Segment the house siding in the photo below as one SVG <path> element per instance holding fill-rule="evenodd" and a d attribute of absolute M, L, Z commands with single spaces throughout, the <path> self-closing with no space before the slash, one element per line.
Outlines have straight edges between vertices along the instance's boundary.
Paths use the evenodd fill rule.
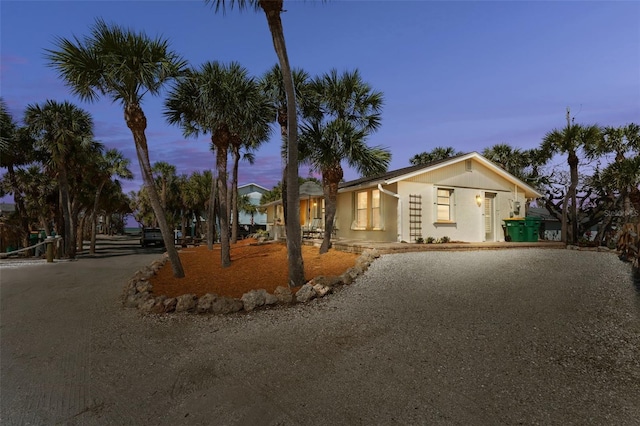
<path fill-rule="evenodd" d="M 336 224 L 336 235 L 341 238 L 369 241 L 396 241 L 398 236 L 396 215 L 398 203 L 396 198 L 381 191 L 381 210 L 383 229 L 379 230 L 360 230 L 354 229 L 354 215 L 353 202 L 354 193 L 364 190 L 377 188 L 373 188 L 363 188 L 338 194 L 337 201 Z M 397 188 L 397 184 L 384 186 L 384 188 L 389 191 L 395 193 Z"/>

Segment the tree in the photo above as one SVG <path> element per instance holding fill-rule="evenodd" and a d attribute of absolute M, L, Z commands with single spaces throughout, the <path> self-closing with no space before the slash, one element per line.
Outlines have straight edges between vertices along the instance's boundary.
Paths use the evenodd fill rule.
<path fill-rule="evenodd" d="M 451 147 L 437 147 L 428 152 L 424 152 L 417 154 L 410 158 L 409 162 L 413 165 L 426 164 L 436 161 L 443 160 L 461 154 L 455 148 Z"/>
<path fill-rule="evenodd" d="M 64 236 L 65 254 L 71 258 L 75 258 L 76 252 L 76 227 L 70 195 L 69 169 L 70 161 L 73 157 L 78 155 L 83 146 L 87 146 L 92 141 L 93 133 L 93 122 L 89 113 L 68 102 L 59 103 L 49 99 L 42 105 L 33 104 L 28 106 L 25 112 L 24 121 L 40 147 L 47 152 L 49 160 L 48 165 L 55 171 L 59 186 L 60 199 L 64 222 Z"/>
<path fill-rule="evenodd" d="M 288 137 L 289 133 L 288 124 L 288 112 L 287 96 L 284 84 L 284 80 L 280 66 L 276 64 L 262 76 L 260 83 L 263 91 L 277 111 L 276 121 L 280 127 L 280 131 L 282 142 L 282 147 L 283 159 L 286 161 L 288 149 Z M 307 107 L 307 103 L 309 99 L 308 92 L 310 76 L 307 72 L 301 69 L 293 69 L 292 74 L 294 89 L 297 101 L 297 110 L 299 114 L 304 114 L 303 110 Z M 281 182 L 281 189 L 283 201 L 287 199 L 287 176 L 288 170 L 286 166 L 283 169 L 283 178 Z M 287 222 L 286 201 L 283 205 L 283 212 L 285 223 Z"/>
<path fill-rule="evenodd" d="M 57 50 L 46 50 L 50 66 L 56 69 L 74 94 L 87 101 L 95 101 L 102 95 L 120 103 L 123 107 L 126 124 L 132 133 L 145 187 L 148 193 L 150 202 L 160 227 L 167 252 L 175 278 L 184 278 L 184 271 L 174 244 L 172 231 L 168 226 L 153 180 L 145 131 L 147 126 L 147 119 L 142 109 L 141 104 L 145 94 L 158 95 L 166 83 L 181 73 L 186 66 L 186 62 L 170 49 L 167 40 L 162 38 L 152 39 L 143 33 L 139 33 L 114 25 L 109 25 L 99 18 L 91 29 L 91 35 L 74 39 L 57 38 L 55 42 Z"/>
<path fill-rule="evenodd" d="M 382 93 L 374 91 L 369 85 L 362 80 L 358 71 L 346 72 L 340 75 L 335 69 L 317 78 L 311 84 L 315 105 L 313 109 L 315 113 L 309 117 L 301 128 L 300 147 L 302 160 L 322 173 L 322 183 L 326 204 L 324 234 L 324 239 L 320 249 L 321 254 L 327 252 L 330 246 L 330 242 L 336 210 L 338 186 L 343 177 L 342 160 L 365 176 L 369 176 L 386 172 L 392 154 L 385 148 L 366 146 L 366 138 L 379 128 L 383 101 Z"/>
<path fill-rule="evenodd" d="M 525 182 L 533 186 L 537 186 L 545 181 L 540 172 L 540 168 L 547 163 L 550 158 L 550 154 L 539 149 L 522 150 L 518 148 L 511 147 L 508 143 L 499 143 L 483 150 L 482 155 L 503 169 Z"/>
<path fill-rule="evenodd" d="M 576 191 L 579 181 L 579 176 L 578 171 L 579 163 L 578 150 L 582 147 L 595 143 L 601 136 L 600 128 L 596 125 L 585 126 L 573 124 L 569 118 L 569 110 L 567 110 L 567 127 L 561 130 L 555 129 L 545 135 L 540 148 L 543 152 L 567 154 L 567 162 L 569 166 L 570 174 L 570 183 L 567 195 L 571 203 L 571 208 L 569 216 L 569 223 L 571 227 L 570 237 L 562 239 L 572 244 L 576 244 L 578 239 L 577 206 L 577 195 Z"/>
<path fill-rule="evenodd" d="M 210 134 L 212 144 L 215 148 L 218 177 L 218 195 L 220 203 L 220 218 L 221 262 L 223 267 L 230 267 L 230 227 L 228 211 L 228 178 L 227 174 L 228 152 L 235 146 L 241 146 L 244 140 L 248 143 L 264 140 L 268 134 L 268 123 L 271 118 L 270 107 L 261 93 L 255 80 L 248 75 L 248 71 L 237 62 L 231 62 L 228 66 L 216 61 L 204 63 L 198 70 L 192 70 L 179 81 L 170 92 L 166 101 L 164 115 L 169 123 L 179 125 L 182 129 L 185 137 L 197 137 L 201 134 Z"/>
<path fill-rule="evenodd" d="M 95 254 L 97 223 L 97 216 L 101 194 L 106 184 L 114 177 L 128 180 L 133 179 L 133 174 L 129 168 L 130 160 L 124 157 L 123 153 L 116 149 L 108 149 L 100 159 L 97 170 L 96 177 L 98 181 L 95 195 L 94 204 L 90 218 L 91 231 L 90 254 Z"/>
<path fill-rule="evenodd" d="M 260 9 L 264 11 L 282 73 L 287 101 L 288 139 L 286 163 L 287 187 L 286 203 L 289 219 L 286 223 L 289 275 L 289 287 L 301 286 L 305 283 L 301 243 L 298 174 L 298 142 L 297 138 L 298 124 L 296 105 L 296 98 L 293 78 L 286 47 L 283 28 L 280 16 L 283 10 L 283 0 L 229 0 L 231 7 L 235 5 L 241 10 L 251 8 L 255 11 Z M 226 4 L 225 0 L 204 0 L 215 6 L 215 11 L 224 10 Z"/>
<path fill-rule="evenodd" d="M 26 211 L 25 200 L 20 190 L 18 190 L 18 182 L 16 176 L 16 168 L 30 164 L 34 158 L 34 142 L 28 133 L 25 128 L 19 128 L 17 124 L 13 119 L 4 100 L 0 97 L 0 167 L 7 169 L 6 177 L 9 183 L 7 192 L 12 193 L 21 227 L 21 237 L 23 246 L 28 246 L 28 238 L 30 225 Z"/>

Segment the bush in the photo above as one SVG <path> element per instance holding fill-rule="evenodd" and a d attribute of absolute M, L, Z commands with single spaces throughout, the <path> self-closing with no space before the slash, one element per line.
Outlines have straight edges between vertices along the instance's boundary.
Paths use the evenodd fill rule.
<path fill-rule="evenodd" d="M 435 242 L 435 238 L 430 236 L 428 238 L 427 236 L 426 242 L 427 244 L 431 244 Z"/>
<path fill-rule="evenodd" d="M 418 244 L 422 244 L 424 243 L 424 239 L 421 237 L 417 238 L 416 238 L 415 242 Z"/>
<path fill-rule="evenodd" d="M 442 243 L 448 243 L 450 242 L 450 238 L 448 236 L 444 236 L 439 240 L 441 244 Z"/>

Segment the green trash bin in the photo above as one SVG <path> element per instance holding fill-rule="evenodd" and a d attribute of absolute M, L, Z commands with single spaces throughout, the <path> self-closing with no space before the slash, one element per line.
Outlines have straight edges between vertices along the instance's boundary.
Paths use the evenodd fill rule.
<path fill-rule="evenodd" d="M 526 237 L 525 232 L 525 219 L 505 219 L 504 221 L 506 229 L 506 235 L 510 238 L 512 242 L 524 242 Z"/>
<path fill-rule="evenodd" d="M 525 217 L 525 225 L 524 231 L 525 237 L 524 241 L 529 242 L 537 242 L 539 238 L 539 232 L 540 226 L 542 222 L 541 218 L 535 217 Z"/>

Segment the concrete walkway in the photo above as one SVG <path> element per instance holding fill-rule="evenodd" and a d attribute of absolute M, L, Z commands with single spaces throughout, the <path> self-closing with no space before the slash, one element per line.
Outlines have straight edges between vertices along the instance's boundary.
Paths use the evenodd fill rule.
<path fill-rule="evenodd" d="M 119 298 L 125 282 L 136 270 L 159 256 L 158 251 L 141 250 L 125 240 L 114 242 L 96 257 L 67 262 L 0 266 L 0 398 L 0 425 L 379 425 L 440 424 L 450 425 L 545 424 L 637 425 L 640 414 L 640 299 L 631 282 L 629 266 L 608 253 L 531 249 L 429 252 L 381 256 L 361 278 L 340 292 L 313 303 L 228 316 L 142 316 L 135 310 L 122 309 Z"/>

